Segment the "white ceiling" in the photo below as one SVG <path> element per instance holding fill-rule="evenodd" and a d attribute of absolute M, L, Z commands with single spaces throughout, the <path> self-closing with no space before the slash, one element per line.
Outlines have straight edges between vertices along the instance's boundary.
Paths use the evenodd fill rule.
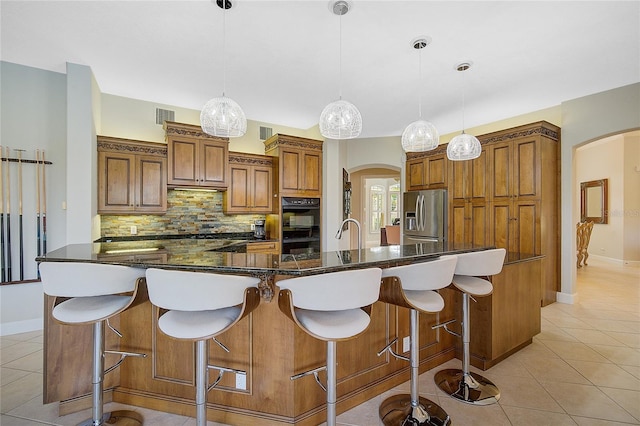
<path fill-rule="evenodd" d="M 226 14 L 226 94 L 241 105 L 249 119 L 306 129 L 315 125 L 324 106 L 339 96 L 339 28 L 342 20 L 342 97 L 354 103 L 363 114 L 363 137 L 400 135 L 405 126 L 418 118 L 418 95 L 422 92 L 422 117 L 434 123 L 442 134 L 460 130 L 462 123 L 462 92 L 465 87 L 466 127 L 470 127 L 557 105 L 561 102 L 640 81 L 640 1 L 530 1 L 355 1 L 350 12 L 341 18 L 331 13 L 327 0 L 287 1 L 262 1 L 240 0 Z M 179 1 L 0 1 L 1 60 L 64 73 L 66 61 L 91 66 L 101 92 L 199 110 L 208 99 L 222 94 L 222 9 L 209 0 Z M 419 53 L 409 45 L 417 35 L 431 36 L 433 42 L 422 51 L 422 85 L 419 81 Z M 464 61 L 473 61 L 473 67 L 465 73 L 456 72 L 453 66 Z"/>

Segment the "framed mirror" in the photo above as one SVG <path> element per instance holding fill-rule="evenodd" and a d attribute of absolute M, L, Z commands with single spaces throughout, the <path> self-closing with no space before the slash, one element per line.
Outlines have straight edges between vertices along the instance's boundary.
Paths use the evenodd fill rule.
<path fill-rule="evenodd" d="M 596 224 L 608 224 L 608 179 L 597 180 L 584 182 L 581 183 L 581 222 L 593 221 Z"/>

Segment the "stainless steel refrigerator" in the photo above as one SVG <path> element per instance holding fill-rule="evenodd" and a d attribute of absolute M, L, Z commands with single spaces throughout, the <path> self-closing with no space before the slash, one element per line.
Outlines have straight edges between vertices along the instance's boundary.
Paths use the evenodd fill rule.
<path fill-rule="evenodd" d="M 433 190 L 412 191 L 404 193 L 403 202 L 403 244 L 413 244 L 425 242 L 444 242 L 447 238 L 447 189 L 435 189 Z"/>

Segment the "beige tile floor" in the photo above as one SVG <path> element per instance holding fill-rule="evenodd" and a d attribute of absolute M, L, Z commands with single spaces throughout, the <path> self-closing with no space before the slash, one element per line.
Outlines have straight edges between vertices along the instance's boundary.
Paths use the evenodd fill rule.
<path fill-rule="evenodd" d="M 424 396 L 440 404 L 450 415 L 454 425 L 569 425 L 594 426 L 640 424 L 640 268 L 620 266 L 593 259 L 587 267 L 578 270 L 579 303 L 572 305 L 555 303 L 542 309 L 542 331 L 529 346 L 483 373 L 501 388 L 502 396 L 498 404 L 481 407 L 467 405 L 454 400 L 437 389 L 433 382 L 434 369 L 420 375 L 420 389 Z M 57 404 L 42 405 L 42 331 L 0 337 L 1 389 L 1 426 L 44 425 L 74 425 L 89 416 L 89 410 L 62 417 L 57 416 Z M 407 382 L 338 416 L 339 425 L 378 426 L 377 408 L 382 400 L 392 394 L 410 391 Z M 195 425 L 195 419 L 113 403 L 106 406 L 110 410 L 124 407 L 141 412 L 147 425 L 168 426 Z M 460 366 L 460 361 L 453 360 L 438 368 Z M 210 426 L 219 425 L 209 421 Z"/>

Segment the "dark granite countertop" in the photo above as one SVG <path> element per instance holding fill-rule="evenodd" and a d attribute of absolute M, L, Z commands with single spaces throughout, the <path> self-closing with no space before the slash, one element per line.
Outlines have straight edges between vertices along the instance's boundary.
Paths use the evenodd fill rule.
<path fill-rule="evenodd" d="M 170 238 L 168 239 L 149 239 L 129 241 L 117 241 L 67 245 L 38 258 L 37 261 L 71 261 L 120 264 L 142 267 L 158 267 L 172 269 L 209 271 L 213 272 L 264 275 L 309 275 L 348 269 L 368 267 L 387 267 L 431 260 L 439 256 L 486 249 L 486 247 L 460 246 L 454 247 L 442 242 L 436 242 L 397 246 L 399 245 L 356 250 L 335 251 L 331 252 L 275 255 L 258 253 L 245 253 L 242 248 L 249 241 L 240 239 L 202 238 Z M 515 253 L 509 253 L 505 263 L 520 262 L 540 257 L 540 256 Z"/>

